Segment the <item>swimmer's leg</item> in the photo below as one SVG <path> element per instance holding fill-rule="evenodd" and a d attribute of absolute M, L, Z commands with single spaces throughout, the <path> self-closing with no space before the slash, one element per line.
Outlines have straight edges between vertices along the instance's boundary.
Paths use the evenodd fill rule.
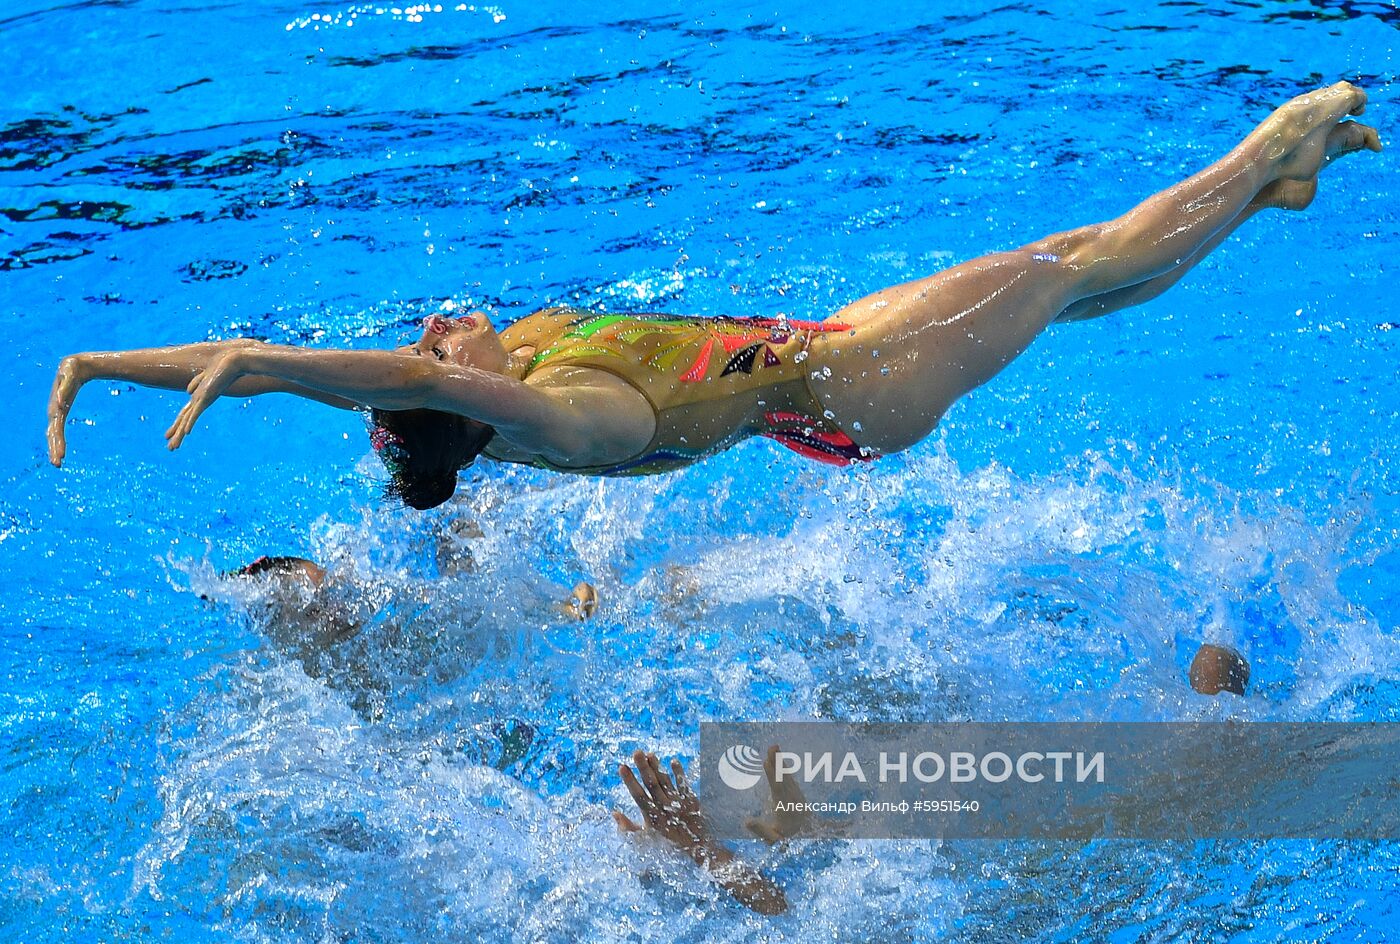
<path fill-rule="evenodd" d="M 1080 299 L 1069 305 L 1053 319 L 1056 323 L 1090 320 L 1127 308 L 1143 304 L 1157 297 L 1179 281 L 1191 269 L 1231 235 L 1238 227 L 1257 210 L 1247 209 L 1212 236 L 1197 252 L 1167 273 L 1143 282 Z"/>
<path fill-rule="evenodd" d="M 1328 144 L 1340 120 L 1364 111 L 1366 96 L 1360 89 L 1345 82 L 1296 98 L 1275 111 L 1225 157 L 1188 179 L 1153 196 L 1115 220 L 1053 235 L 1026 246 L 1029 251 L 1056 255 L 1072 272 L 1080 298 L 1144 282 L 1174 269 L 1192 257 L 1220 229 L 1234 220 L 1264 187 L 1283 179 L 1306 180 L 1314 178 L 1327 160 Z M 1379 150 L 1379 140 L 1369 128 L 1346 134 L 1371 134 L 1365 145 Z"/>
<path fill-rule="evenodd" d="M 1168 272 L 1150 280 L 1076 301 L 1058 315 L 1055 321 L 1062 322 L 1092 319 L 1154 299 L 1180 280 L 1186 273 L 1232 234 L 1241 224 L 1261 210 L 1274 208 L 1299 212 L 1310 205 L 1317 191 L 1318 179 L 1314 177 L 1307 180 L 1280 179 L 1262 189 L 1236 218 L 1224 226 L 1190 257 Z M 1324 166 L 1338 158 L 1379 143 L 1373 128 L 1354 122 L 1335 125 L 1328 136 Z"/>
<path fill-rule="evenodd" d="M 919 281 L 883 290 L 842 309 L 832 319 L 853 325 L 852 332 L 820 336 L 816 352 L 834 379 L 813 385 L 824 406 L 856 440 L 882 453 L 905 448 L 924 438 L 955 399 L 994 376 L 1064 311 L 1082 299 L 1135 287 L 1167 274 L 1210 248 L 1218 233 L 1233 224 L 1262 190 L 1277 181 L 1313 178 L 1325 160 L 1328 135 L 1347 114 L 1361 113 L 1365 94 L 1346 82 L 1298 98 L 1277 110 L 1225 157 L 1196 175 L 1152 197 L 1116 220 L 1053 235 L 1013 251 L 982 257 Z M 1366 129 L 1368 148 L 1380 148 L 1373 131 Z"/>

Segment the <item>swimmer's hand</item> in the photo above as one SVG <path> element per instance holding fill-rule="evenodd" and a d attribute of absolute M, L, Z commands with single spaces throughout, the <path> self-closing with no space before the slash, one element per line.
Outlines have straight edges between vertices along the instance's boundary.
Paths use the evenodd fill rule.
<path fill-rule="evenodd" d="M 246 347 L 238 346 L 217 355 L 191 379 L 186 389 L 190 395 L 190 399 L 164 434 L 170 450 L 177 449 L 204 411 L 230 389 L 239 379 L 248 374 L 248 351 Z"/>
<path fill-rule="evenodd" d="M 68 415 L 79 391 L 86 382 L 93 378 L 83 355 L 70 355 L 62 359 L 55 377 L 48 406 L 46 435 L 49 461 L 55 467 L 60 467 L 66 453 L 65 427 Z"/>
<path fill-rule="evenodd" d="M 613 811 L 619 830 L 629 834 L 659 836 L 685 853 L 699 865 L 709 871 L 736 900 L 760 914 L 773 915 L 785 912 L 787 905 L 783 891 L 755 869 L 742 862 L 712 836 L 697 797 L 687 782 L 681 762 L 672 759 L 669 776 L 661 767 L 656 755 L 638 750 L 633 756 L 636 773 L 626 764 L 620 765 L 619 774 L 642 814 L 646 825 L 639 825 L 620 811 Z"/>
<path fill-rule="evenodd" d="M 805 799 L 794 778 L 779 779 L 776 774 L 776 756 L 780 747 L 773 745 L 769 747 L 764 764 L 764 771 L 769 791 L 766 819 L 752 818 L 746 821 L 745 826 L 751 833 L 771 845 L 804 833 L 811 832 L 813 825 L 811 812 L 801 811 Z"/>

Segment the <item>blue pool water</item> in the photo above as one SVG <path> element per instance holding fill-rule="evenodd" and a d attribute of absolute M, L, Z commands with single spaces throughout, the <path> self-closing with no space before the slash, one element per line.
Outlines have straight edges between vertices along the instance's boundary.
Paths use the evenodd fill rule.
<path fill-rule="evenodd" d="M 711 4 L 674 15 L 645 3 L 459 5 L 8 0 L 0 11 L 0 287 L 9 423 L 0 451 L 0 670 L 0 927 L 4 940 L 355 941 L 789 940 L 994 941 L 1369 941 L 1400 933 L 1397 848 L 1378 843 L 855 843 L 743 849 L 784 883 L 793 908 L 776 921 L 747 914 L 673 858 L 620 840 L 607 811 L 624 803 L 614 764 L 636 746 L 693 757 L 700 720 L 1396 719 L 1400 714 L 1400 395 L 1395 152 L 1330 167 L 1312 209 L 1259 217 L 1169 294 L 1141 309 L 1053 331 L 912 451 L 850 472 L 811 465 L 762 440 L 667 478 L 598 481 L 482 464 L 466 475 L 458 504 L 421 516 L 381 505 L 382 476 L 355 417 L 281 397 L 220 404 L 174 455 L 160 439 L 180 397 L 96 383 L 77 402 L 62 471 L 43 462 L 42 408 L 63 353 L 238 336 L 317 345 L 391 346 L 447 300 L 509 319 L 565 301 L 609 310 L 820 317 L 866 292 L 1053 231 L 1111 216 L 1222 154 L 1277 102 L 1344 77 L 1369 89 L 1372 119 L 1391 137 L 1399 10 L 1393 2 L 1082 3 L 1069 5 Z M 318 651 L 297 646 L 252 592 L 217 575 L 264 552 L 325 560 L 361 633 Z M 1205 699 L 1185 686 L 1185 667 L 1202 639 L 1237 645 L 1255 670 L 1251 698 Z M 441 535 L 459 517 L 477 521 L 473 574 L 441 573 Z M 604 606 L 592 624 L 570 624 L 551 607 L 580 578 L 597 584 Z"/>

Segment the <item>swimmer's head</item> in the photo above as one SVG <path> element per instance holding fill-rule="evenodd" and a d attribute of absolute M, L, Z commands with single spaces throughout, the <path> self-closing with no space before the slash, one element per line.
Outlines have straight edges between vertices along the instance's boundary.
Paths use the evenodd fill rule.
<path fill-rule="evenodd" d="M 508 361 L 508 355 L 491 321 L 483 312 L 472 313 L 455 317 L 433 314 L 424 319 L 422 336 L 411 348 L 413 353 L 440 361 L 496 372 L 505 372 Z"/>
<path fill-rule="evenodd" d="M 410 507 L 420 510 L 430 509 L 448 501 L 456 491 L 459 471 L 472 463 L 494 436 L 494 428 L 458 415 L 434 410 L 416 409 L 399 411 L 371 410 L 371 444 L 390 474 L 389 493 Z"/>
<path fill-rule="evenodd" d="M 1249 664 L 1234 648 L 1207 643 L 1200 647 L 1193 660 L 1189 670 L 1189 682 L 1196 692 L 1207 695 L 1215 695 L 1222 691 L 1227 691 L 1237 695 L 1243 695 L 1248 685 L 1250 674 Z"/>
<path fill-rule="evenodd" d="M 242 567 L 229 572 L 229 576 L 240 577 L 274 577 L 302 581 L 312 586 L 318 587 L 324 582 L 326 574 L 324 568 L 310 560 L 292 556 L 263 556 Z"/>

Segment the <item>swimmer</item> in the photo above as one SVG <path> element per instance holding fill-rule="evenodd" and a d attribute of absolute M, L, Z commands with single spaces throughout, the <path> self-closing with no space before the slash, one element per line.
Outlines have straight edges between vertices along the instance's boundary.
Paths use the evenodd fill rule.
<path fill-rule="evenodd" d="M 266 575 L 272 575 L 288 578 L 289 582 L 300 583 L 319 588 L 324 584 L 327 575 L 325 568 L 308 559 L 292 556 L 263 556 L 229 573 L 231 577 L 260 577 Z"/>
<path fill-rule="evenodd" d="M 265 556 L 227 573 L 229 577 L 258 578 L 270 581 L 274 592 L 269 602 L 279 615 L 279 621 L 295 625 L 321 627 L 315 639 L 323 643 L 335 643 L 353 634 L 356 628 L 343 616 L 327 608 L 317 592 L 325 588 L 328 577 L 326 569 L 312 560 L 293 556 Z M 600 606 L 596 586 L 580 580 L 556 608 L 559 612 L 581 622 L 592 619 Z M 439 562 L 444 568 L 461 565 L 461 560 L 472 561 L 469 549 L 455 549 L 452 557 L 440 553 Z M 475 530 L 477 537 L 482 533 L 469 521 L 467 528 L 451 527 L 453 533 Z"/>
<path fill-rule="evenodd" d="M 230 572 L 225 576 L 254 581 L 267 587 L 268 592 L 261 608 L 272 618 L 268 622 L 275 642 L 295 652 L 309 675 L 317 676 L 311 654 L 321 652 L 353 636 L 359 629 L 333 595 L 326 593 L 328 578 L 326 569 L 309 559 L 292 556 L 264 556 Z"/>
<path fill-rule="evenodd" d="M 133 351 L 70 355 L 58 368 L 49 405 L 47 439 L 52 465 L 65 459 L 65 423 L 77 393 L 88 380 L 112 380 L 188 392 L 189 399 L 165 433 L 169 448 L 178 448 L 215 399 L 282 392 L 369 413 L 372 444 L 391 474 L 390 492 L 415 509 L 433 508 L 453 496 L 459 471 L 478 457 L 588 475 L 636 475 L 679 469 L 755 435 L 768 437 L 809 459 L 839 465 L 862 463 L 909 448 L 927 437 L 955 400 L 994 377 L 1051 324 L 1094 318 L 1156 298 L 1249 218 L 1266 207 L 1301 211 L 1314 199 L 1320 170 L 1341 155 L 1382 148 L 1375 129 L 1346 118 L 1363 113 L 1367 95 L 1345 81 L 1293 99 L 1274 112 L 1218 162 L 1109 221 L 1068 230 L 867 296 L 821 320 L 757 317 L 709 318 L 602 314 L 568 308 L 541 310 L 498 331 L 484 313 L 428 317 L 419 340 L 394 350 L 312 350 L 242 339 Z"/>
<path fill-rule="evenodd" d="M 1214 696 L 1223 690 L 1243 697 L 1249 682 L 1250 669 L 1247 661 L 1233 648 L 1215 644 L 1207 643 L 1201 645 L 1189 668 L 1189 681 L 1192 689 L 1201 694 Z"/>
<path fill-rule="evenodd" d="M 432 659 L 441 631 L 460 633 L 451 645 L 460 653 L 482 644 L 472 628 L 474 614 L 458 612 L 422 619 L 382 618 L 381 608 L 356 600 L 356 584 L 344 574 L 333 573 L 312 560 L 291 556 L 261 557 L 223 576 L 248 582 L 255 593 L 243 600 L 275 651 L 299 662 L 307 677 L 326 680 L 347 694 L 353 709 L 367 720 L 379 720 L 393 691 L 392 672 L 385 670 L 385 653 L 392 650 L 393 670 L 415 673 L 428 670 L 424 659 Z M 599 607 L 599 594 L 590 582 L 579 581 L 566 599 L 533 597 L 530 608 L 552 608 L 555 617 L 584 622 L 593 618 Z M 471 532 L 472 527 L 449 528 L 454 533 Z M 469 556 L 467 547 L 456 548 Z"/>

